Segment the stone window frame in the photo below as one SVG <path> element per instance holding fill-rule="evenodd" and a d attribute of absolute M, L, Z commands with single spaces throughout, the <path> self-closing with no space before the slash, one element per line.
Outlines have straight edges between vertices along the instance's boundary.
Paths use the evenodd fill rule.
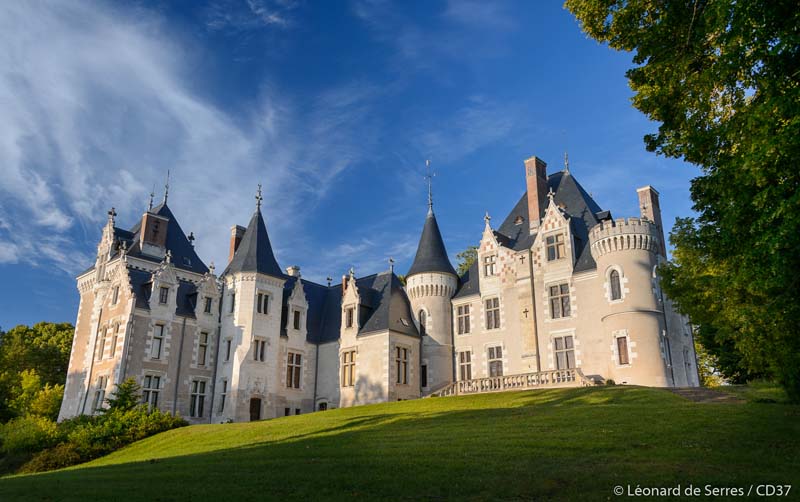
<path fill-rule="evenodd" d="M 209 296 L 204 296 L 204 308 L 203 312 L 206 314 L 213 315 L 213 297 Z"/>
<path fill-rule="evenodd" d="M 290 310 L 292 314 L 291 324 L 291 328 L 295 331 L 303 331 L 306 327 L 307 317 L 306 313 L 306 309 L 300 306 L 290 306 Z M 298 321 L 296 325 L 294 322 Z M 287 321 L 287 328 L 289 324 Z"/>
<path fill-rule="evenodd" d="M 339 381 L 342 388 L 351 388 L 355 386 L 357 373 L 358 352 L 357 347 L 348 347 L 340 350 L 339 358 L 341 363 L 340 368 L 340 377 Z"/>
<path fill-rule="evenodd" d="M 226 398 L 229 391 L 228 387 L 228 383 L 229 383 L 227 378 L 220 378 L 220 385 L 218 413 L 224 413 L 225 409 Z"/>
<path fill-rule="evenodd" d="M 142 384 L 141 388 L 142 394 L 142 403 L 147 405 L 150 410 L 158 407 L 158 402 L 165 379 L 165 375 L 159 372 L 151 372 L 149 371 L 142 375 Z M 153 386 L 153 382 L 156 378 L 158 381 L 155 387 Z"/>
<path fill-rule="evenodd" d="M 150 360 L 157 360 L 159 361 L 164 359 L 164 352 L 166 337 L 166 330 L 167 324 L 163 322 L 155 322 L 152 329 L 150 349 L 148 355 Z M 157 356 L 153 357 L 153 350 L 157 339 L 159 342 L 159 350 Z M 159 333 L 159 336 L 156 335 L 158 329 Z"/>
<path fill-rule="evenodd" d="M 112 290 L 112 294 L 111 305 L 117 305 L 117 304 L 119 300 L 119 295 L 120 287 L 119 285 L 115 285 Z"/>
<path fill-rule="evenodd" d="M 201 330 L 197 334 L 197 350 L 196 365 L 199 367 L 206 367 L 210 365 L 211 359 L 209 349 L 211 348 L 213 339 L 210 332 Z M 202 362 L 200 357 L 201 351 L 204 347 L 203 357 Z M 203 343 L 203 335 L 205 335 L 205 343 Z"/>
<path fill-rule="evenodd" d="M 574 333 L 561 333 L 551 336 L 551 340 L 553 359 L 553 368 L 557 371 L 573 369 L 578 368 L 578 361 L 576 353 L 576 338 Z M 565 368 L 559 368 L 558 357 L 560 353 L 564 353 L 566 366 Z M 557 340 L 562 340 L 563 346 L 559 349 L 557 346 Z M 569 361 L 570 352 L 572 357 L 572 366 L 570 366 L 570 359 Z M 569 339 L 570 346 L 567 348 L 567 339 Z"/>
<path fill-rule="evenodd" d="M 100 332 L 95 343 L 95 348 L 94 361 L 100 361 L 104 359 L 107 336 L 108 336 L 109 327 L 106 323 L 100 328 Z"/>
<path fill-rule="evenodd" d="M 472 302 L 465 302 L 467 303 L 459 304 L 454 306 L 454 318 L 456 319 L 455 328 L 456 334 L 460 336 L 469 335 L 472 333 Z M 462 318 L 465 321 L 462 325 Z M 466 309 L 466 311 L 463 310 L 459 311 L 461 309 Z"/>
<path fill-rule="evenodd" d="M 233 348 L 232 341 L 233 341 L 231 337 L 227 337 L 224 339 L 225 345 L 224 344 L 225 350 L 225 355 L 223 361 L 224 362 L 229 362 L 231 358 L 231 354 L 232 350 L 231 349 Z"/>
<path fill-rule="evenodd" d="M 425 306 L 420 306 L 417 312 L 417 323 L 419 330 L 419 335 L 424 336 L 429 335 L 429 327 L 431 324 L 431 319 L 428 310 Z M 424 315 L 424 321 L 422 320 Z"/>
<path fill-rule="evenodd" d="M 623 303 L 627 295 L 630 291 L 626 286 L 628 282 L 628 278 L 624 273 L 623 269 L 619 264 L 615 264 L 608 267 L 605 272 L 603 286 L 606 299 L 609 304 L 616 304 Z M 611 275 L 615 270 L 619 275 L 620 295 L 620 299 L 613 299 L 611 280 Z"/>
<path fill-rule="evenodd" d="M 270 316 L 270 309 L 273 303 L 271 298 L 272 294 L 268 291 L 258 289 L 255 296 L 256 300 L 256 313 L 261 315 Z"/>
<path fill-rule="evenodd" d="M 303 389 L 303 366 L 305 355 L 303 352 L 296 350 L 287 350 L 287 357 L 285 358 L 286 370 L 285 376 L 286 376 L 285 386 L 290 389 L 301 390 Z"/>
<path fill-rule="evenodd" d="M 114 329 L 112 333 L 111 340 L 109 358 L 111 359 L 115 358 L 118 341 L 120 327 L 122 323 L 118 321 L 114 325 Z"/>
<path fill-rule="evenodd" d="M 344 318 L 345 329 L 355 328 L 357 327 L 356 312 L 356 308 L 354 304 L 344 306 L 344 314 L 343 319 Z"/>
<path fill-rule="evenodd" d="M 456 363 L 458 370 L 457 376 L 459 381 L 466 381 L 474 379 L 473 368 L 473 351 L 471 347 L 465 347 L 456 351 Z M 469 378 L 462 378 L 466 367 Z M 463 362 L 462 354 L 466 354 L 468 360 Z"/>
<path fill-rule="evenodd" d="M 206 409 L 205 409 L 207 393 L 209 389 L 209 379 L 205 377 L 193 377 L 195 376 L 189 378 L 189 418 L 203 418 L 205 414 Z"/>
<path fill-rule="evenodd" d="M 230 300 L 229 304 L 229 308 L 227 314 L 229 316 L 233 315 L 235 313 L 236 301 L 236 291 L 230 291 L 232 292 L 228 295 Z"/>
<path fill-rule="evenodd" d="M 484 349 L 486 368 L 486 377 L 501 377 L 505 375 L 506 364 L 507 360 L 506 355 L 506 348 L 502 342 L 493 342 L 485 344 Z M 500 366 L 500 373 L 492 376 L 492 366 L 498 362 Z M 498 354 L 498 348 L 500 353 Z"/>
<path fill-rule="evenodd" d="M 499 295 L 491 295 L 482 298 L 482 304 L 484 316 L 484 331 L 493 331 L 502 329 L 502 303 Z M 487 307 L 487 302 L 491 301 L 496 299 L 497 305 L 490 308 Z M 490 310 L 496 314 L 492 316 L 493 322 L 491 328 L 489 322 L 489 314 Z"/>
<path fill-rule="evenodd" d="M 394 354 L 395 377 L 394 381 L 395 385 L 400 385 L 405 386 L 410 385 L 411 377 L 410 365 L 412 360 L 412 350 L 410 346 L 402 344 L 395 344 L 393 352 Z"/>
<path fill-rule="evenodd" d="M 547 300 L 547 306 L 548 320 L 553 321 L 572 318 L 574 315 L 574 307 L 572 299 L 572 287 L 569 279 L 563 279 L 561 280 L 552 282 L 547 284 L 545 288 L 545 293 Z M 554 315 L 552 299 L 559 298 L 559 316 Z M 569 313 L 568 315 L 564 315 L 564 298 L 566 298 L 568 303 Z M 555 287 L 559 288 L 558 296 L 553 296 L 551 288 Z M 563 290 L 563 286 L 566 285 L 567 289 L 566 294 Z"/>
<path fill-rule="evenodd" d="M 545 235 L 543 240 L 544 246 L 544 255 L 547 263 L 554 262 L 567 258 L 566 241 L 566 233 L 562 228 Z M 552 247 L 554 253 L 554 257 L 550 259 L 550 251 Z M 559 242 L 558 237 L 562 237 Z M 550 241 L 552 238 L 552 244 Z"/>
<path fill-rule="evenodd" d="M 498 261 L 498 255 L 497 251 L 492 253 L 487 253 L 481 257 L 481 269 L 484 277 L 493 277 L 498 275 L 497 269 Z"/>
<path fill-rule="evenodd" d="M 159 305 L 167 305 L 169 302 L 169 298 L 170 288 L 167 286 L 159 286 L 159 299 L 158 301 Z"/>
<path fill-rule="evenodd" d="M 92 401 L 92 408 L 90 412 L 91 415 L 98 413 L 103 407 L 105 400 L 106 393 L 110 379 L 108 373 L 104 373 L 96 375 L 95 392 Z"/>
<path fill-rule="evenodd" d="M 260 362 L 266 362 L 266 354 L 267 340 L 263 337 L 255 336 L 252 343 L 253 349 L 253 361 Z"/>

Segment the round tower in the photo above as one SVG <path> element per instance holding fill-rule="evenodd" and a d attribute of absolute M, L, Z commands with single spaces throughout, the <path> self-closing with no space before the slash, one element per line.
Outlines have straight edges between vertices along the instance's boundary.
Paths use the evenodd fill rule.
<path fill-rule="evenodd" d="M 421 388 L 423 396 L 453 382 L 453 350 L 451 310 L 451 299 L 456 292 L 458 277 L 448 258 L 438 225 L 429 200 L 429 207 L 415 259 L 406 276 L 406 289 L 421 338 Z"/>
<path fill-rule="evenodd" d="M 598 277 L 604 298 L 600 312 L 602 335 L 609 348 L 608 371 L 604 377 L 620 383 L 654 386 L 670 386 L 672 381 L 668 364 L 670 347 L 666 337 L 664 314 L 655 272 L 662 246 L 660 228 L 648 219 L 633 218 L 603 221 L 591 229 L 589 236 L 591 253 L 597 265 Z"/>

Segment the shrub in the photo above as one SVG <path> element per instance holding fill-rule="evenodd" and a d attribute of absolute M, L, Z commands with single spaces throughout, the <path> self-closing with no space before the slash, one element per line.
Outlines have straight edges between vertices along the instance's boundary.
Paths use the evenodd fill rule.
<path fill-rule="evenodd" d="M 72 443 L 63 443 L 56 446 L 37 453 L 17 471 L 20 473 L 31 473 L 40 472 L 62 468 L 77 464 L 88 460 L 88 458 L 83 458 L 77 446 Z"/>
<path fill-rule="evenodd" d="M 24 453 L 32 453 L 54 445 L 61 441 L 64 436 L 59 430 L 56 423 L 44 417 L 30 415 L 13 419 L 0 427 L 0 442 L 2 442 L 2 450 L 5 454 L 12 455 Z"/>
<path fill-rule="evenodd" d="M 615 381 L 612 379 L 608 379 L 605 381 L 605 385 L 609 386 L 613 386 L 616 385 Z"/>

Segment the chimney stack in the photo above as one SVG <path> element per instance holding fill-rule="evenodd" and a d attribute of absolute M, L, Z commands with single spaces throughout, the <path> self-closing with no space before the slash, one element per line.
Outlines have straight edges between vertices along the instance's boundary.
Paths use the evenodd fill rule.
<path fill-rule="evenodd" d="M 168 219 L 148 211 L 143 216 L 140 228 L 140 248 L 146 255 L 163 257 L 166 249 L 166 237 L 168 226 Z"/>
<path fill-rule="evenodd" d="M 342 295 L 344 296 L 345 293 L 347 288 L 347 277 L 346 275 L 342 275 Z"/>
<path fill-rule="evenodd" d="M 666 258 L 666 246 L 661 216 L 661 212 L 659 200 L 659 194 L 656 189 L 649 185 L 637 189 L 641 218 L 646 219 L 654 223 L 658 230 L 659 236 L 661 241 L 660 246 L 660 254 Z"/>
<path fill-rule="evenodd" d="M 531 235 L 538 231 L 541 219 L 547 206 L 547 177 L 546 162 L 534 156 L 525 161 L 529 226 Z"/>
<path fill-rule="evenodd" d="M 234 225 L 231 229 L 230 245 L 229 252 L 229 263 L 231 262 L 246 230 L 246 228 L 239 225 Z"/>
<path fill-rule="evenodd" d="M 295 265 L 287 267 L 287 275 L 291 276 L 292 277 L 296 277 L 300 278 L 301 276 L 300 271 L 300 267 Z"/>

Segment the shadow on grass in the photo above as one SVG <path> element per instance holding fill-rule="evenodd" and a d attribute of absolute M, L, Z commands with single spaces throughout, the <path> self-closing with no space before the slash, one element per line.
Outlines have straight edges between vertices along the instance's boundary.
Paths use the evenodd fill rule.
<path fill-rule="evenodd" d="M 458 497 L 472 499 L 593 499 L 610 497 L 613 486 L 628 483 L 668 487 L 677 482 L 737 486 L 744 482 L 799 484 L 800 423 L 785 413 L 797 407 L 771 406 L 702 406 L 653 389 L 617 388 L 604 390 L 538 391 L 475 398 L 449 398 L 391 406 L 395 413 L 378 413 L 382 407 L 368 407 L 306 416 L 309 423 L 298 422 L 298 434 L 204 453 L 55 472 L 0 480 L 0 500 L 84 500 L 88 499 L 157 500 L 221 499 L 226 500 L 321 498 L 449 499 Z M 319 417 L 345 422 L 306 432 Z M 287 427 L 289 420 L 259 423 L 262 427 Z M 456 409 L 473 405 L 476 409 Z"/>

